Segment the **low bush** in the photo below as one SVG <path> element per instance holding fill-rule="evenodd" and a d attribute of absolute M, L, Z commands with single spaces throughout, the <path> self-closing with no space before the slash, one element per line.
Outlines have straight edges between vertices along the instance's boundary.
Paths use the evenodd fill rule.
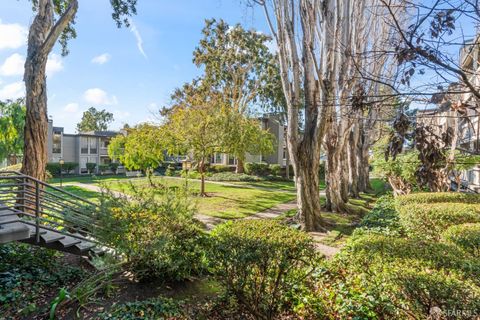
<path fill-rule="evenodd" d="M 443 234 L 443 239 L 450 243 L 454 244 L 468 252 L 473 255 L 479 257 L 480 255 L 480 223 L 474 224 L 467 224 L 455 225 L 448 228 Z"/>
<path fill-rule="evenodd" d="M 458 319 L 468 319 L 480 310 L 480 262 L 475 260 L 469 255 L 452 245 L 430 242 L 419 242 L 414 239 L 404 239 L 375 234 L 368 234 L 352 238 L 342 252 L 333 258 L 318 276 L 317 309 L 321 309 L 328 317 L 344 319 L 354 318 L 359 319 L 427 319 L 436 310 L 442 314 L 441 319 Z M 447 315 L 454 310 L 457 316 Z"/>
<path fill-rule="evenodd" d="M 253 162 L 247 162 L 245 165 L 245 173 L 250 174 L 248 175 L 265 176 L 270 174 L 269 164 L 261 162 L 257 163 Z"/>
<path fill-rule="evenodd" d="M 281 169 L 282 169 L 280 165 L 278 164 L 270 164 L 269 166 L 269 170 L 271 174 L 275 176 L 279 176 L 281 173 Z"/>
<path fill-rule="evenodd" d="M 386 195 L 379 198 L 370 212 L 365 215 L 359 225 L 359 227 L 362 229 L 355 231 L 358 232 L 366 230 L 371 231 L 387 234 L 394 235 L 398 235 L 402 233 L 402 228 L 400 222 L 399 216 L 395 207 L 395 201 L 392 195 Z"/>
<path fill-rule="evenodd" d="M 214 173 L 231 172 L 235 170 L 235 168 L 230 166 L 222 165 L 214 164 L 216 165 L 210 165 L 208 169 L 208 171 Z"/>
<path fill-rule="evenodd" d="M 231 172 L 225 172 L 221 173 L 217 173 L 213 174 L 209 177 L 207 177 L 207 180 L 216 181 L 244 181 L 249 182 L 258 181 L 262 181 L 262 178 L 255 176 L 244 174 L 239 174 Z"/>
<path fill-rule="evenodd" d="M 165 175 L 168 176 L 174 176 L 175 174 L 175 166 L 171 165 L 168 165 L 165 171 Z"/>
<path fill-rule="evenodd" d="M 201 273 L 204 269 L 206 261 L 204 248 L 207 240 L 205 233 L 193 220 L 193 215 L 196 210 L 182 190 L 165 189 L 160 193 L 152 188 L 139 188 L 132 185 L 130 198 L 119 197 L 109 194 L 102 201 L 100 219 L 100 223 L 103 227 L 97 231 L 97 236 L 125 257 L 129 269 L 140 279 L 151 278 L 158 278 L 166 281 L 181 280 Z"/>
<path fill-rule="evenodd" d="M 74 162 L 65 162 L 63 166 L 64 171 L 68 174 L 69 174 L 73 171 L 78 167 L 78 163 Z"/>
<path fill-rule="evenodd" d="M 293 309 L 292 300 L 288 298 L 295 295 L 295 290 L 299 288 L 307 276 L 312 272 L 317 258 L 311 237 L 307 234 L 271 220 L 245 220 L 234 222 L 229 222 L 218 226 L 212 232 L 212 243 L 211 258 L 213 271 L 231 294 L 254 316 L 261 319 L 274 319 L 280 312 Z"/>
<path fill-rule="evenodd" d="M 104 174 L 108 169 L 109 171 L 110 166 L 107 164 L 100 164 L 98 167 L 99 170 L 101 174 Z"/>
<path fill-rule="evenodd" d="M 86 167 L 88 171 L 89 174 L 93 174 L 95 171 L 95 167 L 96 169 L 97 165 L 96 163 L 86 163 Z"/>
<path fill-rule="evenodd" d="M 142 301 L 138 301 L 119 304 L 115 306 L 109 311 L 100 314 L 98 319 L 105 320 L 119 320 L 142 319 L 175 319 L 182 316 L 182 309 L 179 303 L 170 298 L 165 298 L 161 297 Z"/>
<path fill-rule="evenodd" d="M 406 195 L 399 196 L 395 199 L 398 206 L 402 206 L 410 204 L 425 203 L 459 203 L 480 204 L 480 195 L 455 192 L 447 192 L 431 193 L 424 192 L 420 193 L 413 193 Z"/>
<path fill-rule="evenodd" d="M 117 171 L 120 164 L 116 162 L 112 162 L 108 165 L 110 166 L 110 170 L 115 174 L 117 174 Z"/>
<path fill-rule="evenodd" d="M 419 204 L 414 203 L 407 205 L 397 206 L 397 210 L 399 214 L 401 224 L 410 235 L 415 237 L 437 241 L 441 238 L 441 234 L 450 226 L 459 224 L 480 222 L 480 205 L 476 204 L 444 203 L 423 203 Z"/>
<path fill-rule="evenodd" d="M 52 174 L 52 176 L 56 176 L 60 175 L 60 164 L 58 163 L 47 163 L 46 168 L 46 170 Z"/>
<path fill-rule="evenodd" d="M 61 254 L 55 251 L 29 245 L 16 243 L 0 245 L 0 318 L 11 319 L 34 319 L 33 314 L 38 314 L 45 313 L 48 309 L 45 299 L 39 299 L 39 297 L 47 297 L 55 293 L 60 287 L 69 287 L 72 283 L 77 281 L 86 275 L 85 271 L 78 267 L 70 265 L 63 260 Z"/>

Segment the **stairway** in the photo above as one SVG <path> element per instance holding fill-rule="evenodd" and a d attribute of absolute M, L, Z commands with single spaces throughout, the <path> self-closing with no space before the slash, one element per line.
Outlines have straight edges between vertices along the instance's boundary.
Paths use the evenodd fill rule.
<path fill-rule="evenodd" d="M 83 256 L 90 256 L 100 254 L 103 247 L 92 235 L 92 230 L 100 227 L 95 220 L 95 214 L 99 209 L 95 204 L 63 190 L 17 172 L 0 172 L 0 244 L 17 241 Z"/>

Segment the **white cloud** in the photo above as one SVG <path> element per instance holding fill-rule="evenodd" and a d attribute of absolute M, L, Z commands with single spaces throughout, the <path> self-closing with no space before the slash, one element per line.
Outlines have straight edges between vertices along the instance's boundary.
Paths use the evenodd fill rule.
<path fill-rule="evenodd" d="M 84 96 L 85 101 L 95 106 L 106 105 L 114 105 L 118 104 L 118 100 L 117 100 L 116 96 L 111 96 L 106 92 L 103 90 L 99 88 L 92 88 L 85 91 Z"/>
<path fill-rule="evenodd" d="M 56 73 L 63 70 L 64 66 L 63 61 L 60 55 L 56 54 L 51 54 L 48 59 L 47 62 L 46 69 L 46 73 L 48 77 L 51 77 Z"/>
<path fill-rule="evenodd" d="M 0 100 L 3 100 L 12 99 L 12 100 L 26 96 L 25 95 L 25 88 L 24 83 L 23 81 L 19 81 L 7 85 L 0 89 Z"/>
<path fill-rule="evenodd" d="M 5 76 L 16 76 L 24 74 L 24 68 L 25 58 L 22 54 L 14 53 L 6 59 L 4 63 L 0 67 L 0 75 Z M 64 68 L 62 59 L 59 55 L 55 54 L 51 54 L 47 60 L 46 71 L 47 76 L 50 77 Z"/>
<path fill-rule="evenodd" d="M 123 120 L 128 118 L 132 115 L 129 112 L 120 110 L 117 110 L 119 109 L 113 111 L 115 119 L 119 120 Z"/>
<path fill-rule="evenodd" d="M 136 39 L 137 45 L 137 47 L 141 54 L 146 58 L 147 58 L 147 56 L 144 50 L 143 45 L 143 40 L 140 33 L 137 28 L 133 21 L 134 20 L 130 20 L 130 30 L 134 35 Z"/>
<path fill-rule="evenodd" d="M 276 54 L 278 52 L 278 48 L 277 44 L 275 40 L 271 40 L 267 42 L 266 45 L 269 50 L 272 54 Z"/>
<path fill-rule="evenodd" d="M 25 58 L 21 55 L 17 53 L 14 53 L 6 59 L 4 63 L 0 66 L 0 75 L 5 76 L 13 76 L 22 75 L 24 72 L 24 68 Z"/>
<path fill-rule="evenodd" d="M 79 104 L 77 103 L 68 103 L 63 109 L 65 112 L 70 113 L 75 113 L 77 112 L 79 108 Z"/>
<path fill-rule="evenodd" d="M 111 55 L 107 53 L 103 53 L 105 54 L 102 54 L 93 58 L 91 62 L 97 64 L 102 65 L 106 63 L 111 59 Z"/>
<path fill-rule="evenodd" d="M 5 49 L 16 49 L 21 47 L 25 45 L 27 41 L 27 35 L 28 33 L 27 28 L 19 24 L 9 24 L 3 23 L 0 19 L 0 50 Z"/>

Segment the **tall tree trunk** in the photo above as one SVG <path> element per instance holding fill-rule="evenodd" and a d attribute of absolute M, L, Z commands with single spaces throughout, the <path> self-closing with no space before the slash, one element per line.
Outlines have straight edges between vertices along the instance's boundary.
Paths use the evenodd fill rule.
<path fill-rule="evenodd" d="M 45 72 L 48 56 L 60 35 L 63 31 L 73 19 L 78 8 L 78 4 L 77 0 L 71 0 L 69 5 L 65 12 L 55 24 L 54 19 L 54 9 L 52 0 L 39 0 L 37 7 L 37 13 L 31 26 L 29 31 L 27 57 L 25 64 L 25 69 L 24 78 L 26 89 L 26 115 L 24 145 L 24 153 L 22 169 L 22 173 L 29 175 L 41 180 L 45 180 L 46 176 L 46 166 L 48 159 L 47 141 L 48 135 L 47 96 L 46 76 Z"/>
<path fill-rule="evenodd" d="M 348 151 L 347 150 L 348 155 L 348 159 L 349 165 L 348 164 L 349 178 L 349 191 L 351 196 L 355 198 L 359 197 L 360 190 L 359 181 L 359 174 L 358 151 L 358 136 L 359 136 L 358 132 L 359 130 L 356 125 L 352 131 L 351 131 L 349 136 Z"/>
<path fill-rule="evenodd" d="M 290 178 L 290 159 L 289 155 L 288 148 L 286 148 L 286 159 L 285 176 L 288 181 Z"/>
<path fill-rule="evenodd" d="M 239 157 L 237 157 L 236 173 L 239 174 L 245 173 L 244 172 L 244 163 L 243 159 L 242 159 Z"/>
<path fill-rule="evenodd" d="M 200 175 L 201 175 L 201 179 L 200 196 L 202 197 L 206 196 L 205 189 L 205 160 L 206 159 L 202 158 L 199 164 L 199 167 L 198 167 Z"/>
<path fill-rule="evenodd" d="M 297 165 L 293 164 L 295 177 L 294 176 L 297 194 L 297 205 L 298 207 L 297 220 L 302 222 L 306 231 L 321 230 L 323 229 L 323 222 L 320 215 L 321 210 L 319 190 L 319 178 L 318 174 L 319 166 L 319 161 L 315 161 L 316 155 L 310 155 L 313 157 L 302 157 L 297 160 Z"/>

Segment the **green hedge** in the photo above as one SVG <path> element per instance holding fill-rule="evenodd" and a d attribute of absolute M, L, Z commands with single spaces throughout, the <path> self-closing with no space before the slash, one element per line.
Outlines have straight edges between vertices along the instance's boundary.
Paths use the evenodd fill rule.
<path fill-rule="evenodd" d="M 269 170 L 271 174 L 275 176 L 279 176 L 281 173 L 281 169 L 282 169 L 280 165 L 278 164 L 270 164 L 269 166 Z"/>
<path fill-rule="evenodd" d="M 268 164 L 263 162 L 247 162 L 245 165 L 245 173 L 250 174 L 248 175 L 265 176 L 271 174 L 271 172 Z"/>
<path fill-rule="evenodd" d="M 455 192 L 444 192 L 440 193 L 413 193 L 406 195 L 400 196 L 396 198 L 396 202 L 398 206 L 402 206 L 414 203 L 446 203 L 444 202 L 453 203 L 461 203 L 480 204 L 480 195 Z"/>
<path fill-rule="evenodd" d="M 55 162 L 50 162 L 52 163 L 47 163 L 46 170 L 52 174 L 53 176 L 57 176 L 60 175 L 60 171 L 61 167 L 59 163 Z M 75 170 L 78 166 L 78 163 L 74 162 L 65 162 L 62 167 L 63 167 L 63 173 L 68 174 Z"/>
<path fill-rule="evenodd" d="M 212 248 L 210 259 L 214 273 L 237 300 L 241 304 L 253 315 L 257 318 L 266 319 L 274 319 L 283 311 L 291 309 L 292 299 L 289 299 L 313 269 L 317 257 L 311 237 L 307 234 L 271 220 L 245 220 L 234 222 L 229 222 L 218 226 L 212 232 Z"/>
<path fill-rule="evenodd" d="M 208 171 L 214 173 L 231 172 L 235 170 L 235 168 L 233 167 L 228 166 L 224 165 L 210 165 L 208 169 Z"/>
<path fill-rule="evenodd" d="M 459 224 L 480 222 L 480 205 L 476 204 L 470 204 L 450 203 L 426 203 L 418 204 L 414 203 L 406 205 L 397 206 L 397 210 L 399 214 L 401 224 L 410 235 L 420 238 L 430 240 L 439 240 L 443 232 L 450 226 Z"/>
<path fill-rule="evenodd" d="M 379 198 L 370 212 L 365 215 L 360 223 L 360 228 L 355 231 L 357 233 L 365 230 L 394 235 L 399 235 L 403 233 L 403 229 L 401 225 L 398 213 L 395 207 L 395 201 L 392 195 L 386 195 Z"/>
<path fill-rule="evenodd" d="M 480 257 L 480 223 L 470 224 L 455 225 L 448 228 L 443 234 L 444 240 L 453 244 L 454 244 L 475 256 Z"/>
<path fill-rule="evenodd" d="M 414 239 L 405 239 L 375 234 L 366 234 L 351 239 L 343 250 L 329 262 L 327 266 L 318 276 L 318 289 L 311 297 L 311 305 L 322 312 L 323 318 L 350 319 L 427 319 L 434 306 L 445 314 L 454 310 L 458 312 L 458 319 L 470 319 L 472 314 L 480 310 L 480 261 L 453 245 L 433 242 L 419 242 Z M 444 317 L 450 319 L 457 319 L 457 317 Z"/>

